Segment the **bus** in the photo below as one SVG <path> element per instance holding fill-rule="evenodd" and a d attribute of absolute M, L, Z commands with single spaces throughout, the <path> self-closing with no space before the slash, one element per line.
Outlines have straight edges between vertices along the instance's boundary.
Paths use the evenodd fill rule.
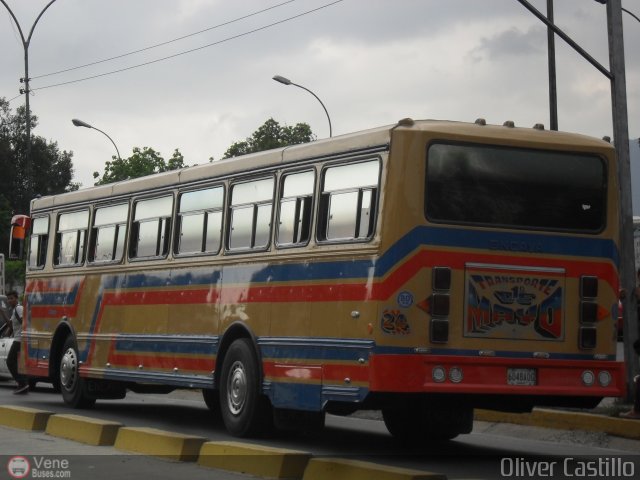
<path fill-rule="evenodd" d="M 122 399 L 128 392 L 168 392 L 176 388 L 201 389 L 205 404 L 221 415 L 226 429 L 235 436 L 255 436 L 274 428 L 321 428 L 326 413 L 348 415 L 360 410 L 379 410 L 390 433 L 403 440 L 440 440 L 471 432 L 474 408 L 525 413 L 538 406 L 593 408 L 604 397 L 623 396 L 625 387 L 623 363 L 616 361 L 616 325 L 619 284 L 619 196 L 614 149 L 608 142 L 576 134 L 515 127 L 512 122 L 496 124 L 404 119 L 389 126 L 32 200 L 25 248 L 27 260 L 25 307 L 21 368 L 29 376 L 53 382 L 69 406 L 89 408 L 99 399 Z"/>

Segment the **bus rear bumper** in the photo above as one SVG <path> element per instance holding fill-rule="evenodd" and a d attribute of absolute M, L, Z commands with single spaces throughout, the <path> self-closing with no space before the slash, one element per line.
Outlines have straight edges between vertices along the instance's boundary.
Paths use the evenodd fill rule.
<path fill-rule="evenodd" d="M 625 395 L 625 378 L 624 363 L 615 361 L 495 358 L 458 356 L 381 354 L 370 356 L 370 392 L 445 393 L 575 396 L 619 397 Z"/>

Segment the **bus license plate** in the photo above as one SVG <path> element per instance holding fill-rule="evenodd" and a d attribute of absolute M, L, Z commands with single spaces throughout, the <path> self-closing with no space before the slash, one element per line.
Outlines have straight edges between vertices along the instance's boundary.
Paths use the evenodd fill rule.
<path fill-rule="evenodd" d="M 537 377 L 535 369 L 525 368 L 508 368 L 507 375 L 507 381 L 508 385 L 527 386 L 535 386 L 537 383 Z"/>

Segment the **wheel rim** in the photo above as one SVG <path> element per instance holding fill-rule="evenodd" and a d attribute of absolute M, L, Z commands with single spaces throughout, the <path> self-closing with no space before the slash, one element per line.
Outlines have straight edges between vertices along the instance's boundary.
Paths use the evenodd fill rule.
<path fill-rule="evenodd" d="M 73 348 L 69 348 L 64 354 L 61 361 L 60 370 L 60 383 L 63 388 L 68 391 L 72 391 L 77 380 L 77 356 L 75 351 Z"/>
<path fill-rule="evenodd" d="M 248 391 L 246 374 L 244 366 L 241 362 L 237 361 L 231 367 L 229 376 L 227 382 L 227 400 L 229 411 L 235 416 L 239 415 L 242 411 L 246 400 Z"/>

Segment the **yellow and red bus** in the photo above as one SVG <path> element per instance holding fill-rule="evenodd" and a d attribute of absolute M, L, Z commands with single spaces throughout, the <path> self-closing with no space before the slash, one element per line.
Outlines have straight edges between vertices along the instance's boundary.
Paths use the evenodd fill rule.
<path fill-rule="evenodd" d="M 257 434 L 270 426 L 319 426 L 327 413 L 346 414 L 362 409 L 379 409 L 390 432 L 399 438 L 444 439 L 471 431 L 474 407 L 523 412 L 537 406 L 593 407 L 604 397 L 624 395 L 624 365 L 616 360 L 616 327 L 619 281 L 619 204 L 614 150 L 608 142 L 580 135 L 504 125 L 404 119 L 399 124 L 31 201 L 22 366 L 28 375 L 53 381 L 68 404 L 79 408 L 92 406 L 97 398 L 123 398 L 126 391 L 155 392 L 181 388 L 200 389 L 209 408 L 220 409 L 226 428 L 237 437 Z"/>

